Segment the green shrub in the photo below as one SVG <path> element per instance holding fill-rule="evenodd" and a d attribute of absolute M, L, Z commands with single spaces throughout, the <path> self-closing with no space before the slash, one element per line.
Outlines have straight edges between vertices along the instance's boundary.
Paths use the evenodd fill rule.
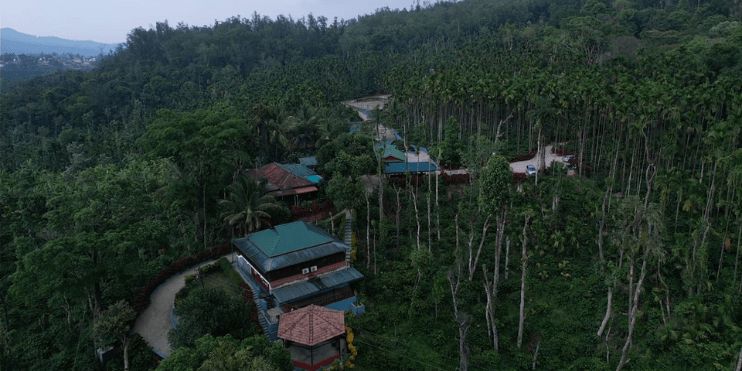
<path fill-rule="evenodd" d="M 340 221 L 339 223 L 336 223 L 336 235 L 340 240 L 344 240 L 344 235 L 345 229 L 346 219 L 344 216 Z M 343 214 L 339 214 L 343 216 L 345 215 Z"/>
<path fill-rule="evenodd" d="M 199 268 L 199 272 L 200 271 L 202 275 L 207 275 L 218 271 L 222 269 L 219 264 L 215 263 L 205 265 Z"/>
<path fill-rule="evenodd" d="M 244 283 L 242 276 L 234 269 L 229 261 L 226 257 L 223 257 L 218 260 L 218 264 L 223 272 L 229 279 L 231 283 L 238 286 Z"/>
<path fill-rule="evenodd" d="M 188 296 L 189 288 L 190 287 L 185 286 L 178 291 L 175 296 L 175 302 L 177 303 L 184 299 Z M 189 276 L 192 277 L 194 276 Z"/>
<path fill-rule="evenodd" d="M 191 291 L 187 298 L 181 301 L 175 309 L 175 314 L 180 317 L 178 330 L 171 330 L 168 334 L 169 341 L 174 350 L 184 345 L 192 347 L 197 339 L 207 334 L 217 337 L 231 334 L 237 339 L 242 339 L 259 333 L 257 326 L 250 321 L 253 303 L 245 304 L 240 297 L 231 296 L 221 288 L 198 288 Z"/>

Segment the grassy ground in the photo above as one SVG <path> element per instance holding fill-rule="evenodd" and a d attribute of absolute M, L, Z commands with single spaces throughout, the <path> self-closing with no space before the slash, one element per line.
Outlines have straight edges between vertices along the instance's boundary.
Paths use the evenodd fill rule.
<path fill-rule="evenodd" d="M 223 257 L 212 264 L 206 265 L 201 268 L 208 272 L 203 278 L 201 283 L 198 279 L 194 279 L 187 283 L 186 289 L 189 290 L 199 287 L 220 287 L 230 294 L 238 297 L 242 297 L 242 291 L 240 285 L 244 282 L 238 273 L 232 268 L 230 262 L 225 258 Z M 209 267 L 215 265 L 218 267 L 214 268 Z"/>

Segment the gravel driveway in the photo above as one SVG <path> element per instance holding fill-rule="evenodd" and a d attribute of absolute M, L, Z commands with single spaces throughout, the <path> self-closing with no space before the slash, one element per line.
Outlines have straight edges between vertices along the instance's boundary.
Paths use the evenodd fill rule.
<path fill-rule="evenodd" d="M 172 351 L 167 336 L 169 331 L 173 328 L 170 317 L 174 304 L 175 295 L 179 290 L 185 286 L 185 277 L 195 273 L 197 269 L 203 265 L 215 262 L 211 260 L 192 267 L 180 273 L 173 276 L 166 281 L 152 294 L 150 303 L 139 315 L 134 325 L 133 332 L 140 334 L 155 353 L 166 358 L 170 355 Z M 232 254 L 223 255 L 229 260 L 232 261 Z"/>
<path fill-rule="evenodd" d="M 515 173 L 526 173 L 526 169 L 528 165 L 534 165 L 540 171 L 538 164 L 539 154 L 537 154 L 534 158 L 529 160 L 510 163 L 511 170 Z M 552 145 L 550 145 L 545 147 L 545 164 L 547 168 L 551 166 L 552 162 L 558 162 L 563 163 L 563 156 L 558 156 L 552 152 Z"/>

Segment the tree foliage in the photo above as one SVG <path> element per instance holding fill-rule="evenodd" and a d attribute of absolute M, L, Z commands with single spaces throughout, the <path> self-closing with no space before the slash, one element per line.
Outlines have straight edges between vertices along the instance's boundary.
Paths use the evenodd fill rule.
<path fill-rule="evenodd" d="M 130 323 L 136 318 L 136 314 L 126 301 L 121 300 L 105 310 L 97 320 L 93 328 L 93 332 L 100 342 L 98 344 L 102 346 L 111 345 L 121 345 L 123 350 L 124 366 L 125 371 L 129 371 L 129 357 L 128 353 L 129 349 L 131 328 Z"/>
<path fill-rule="evenodd" d="M 229 193 L 229 198 L 220 200 L 219 204 L 223 211 L 221 215 L 226 223 L 231 227 L 235 227 L 245 236 L 264 227 L 271 227 L 270 220 L 281 220 L 278 218 L 287 212 L 286 205 L 277 203 L 273 196 L 265 195 L 265 180 L 257 181 L 248 178 L 241 174 L 227 189 Z"/>
<path fill-rule="evenodd" d="M 480 187 L 479 204 L 486 215 L 494 215 L 500 212 L 508 203 L 512 173 L 509 164 L 505 158 L 499 155 L 494 155 L 487 161 L 487 166 L 482 169 L 482 173 L 480 179 Z"/>
<path fill-rule="evenodd" d="M 136 292 L 169 263 L 230 239 L 229 220 L 248 220 L 228 189 L 244 168 L 315 153 L 336 206 L 358 208 L 354 225 L 366 279 L 356 287 L 368 312 L 358 321 L 359 369 L 453 369 L 459 365 L 459 349 L 468 349 L 469 367 L 521 369 L 614 369 L 623 355 L 635 369 L 733 368 L 739 350 L 740 266 L 740 131 L 740 22 L 737 6 L 730 1 L 487 1 L 421 3 L 402 10 L 384 8 L 356 19 L 235 17 L 206 26 L 157 24 L 132 30 L 125 45 L 91 71 L 66 71 L 3 86 L 0 119 L 0 368 L 95 370 L 92 320 L 121 299 L 131 302 Z M 441 165 L 456 165 L 456 156 L 477 181 L 463 182 L 468 174 L 407 176 L 396 189 L 381 181 L 378 205 L 367 200 L 357 176 L 381 171 L 369 136 L 348 133 L 349 121 L 357 120 L 357 112 L 337 102 L 382 92 L 392 96 L 374 118 L 405 135 L 407 143 L 441 150 Z M 556 157 L 573 154 L 574 178 L 558 166 L 540 170 L 538 184 L 516 175 L 508 178 L 507 159 L 536 151 L 539 163 L 551 150 Z M 459 343 L 445 271 L 470 257 L 467 281 L 463 279 L 455 297 L 473 325 Z M 535 211 L 526 228 L 528 271 L 520 279 L 511 272 L 523 256 L 516 251 L 525 226 L 517 212 L 526 209 Z M 525 287 L 522 347 L 513 345 L 520 318 L 518 290 Z M 497 271 L 496 295 L 482 289 Z M 487 232 L 488 215 L 494 215 L 497 233 Z M 461 226 L 458 236 L 453 224 L 458 213 Z M 223 198 L 236 207 L 219 208 Z M 482 317 L 494 319 L 487 327 L 480 324 Z M 602 318 L 607 326 L 596 337 Z"/>
<path fill-rule="evenodd" d="M 160 371 L 195 370 L 236 370 L 273 371 L 288 371 L 293 369 L 289 351 L 281 346 L 280 343 L 269 343 L 265 337 L 258 335 L 239 340 L 229 334 L 219 338 L 208 334 L 196 340 L 193 347 L 182 347 L 174 351 L 167 359 L 163 361 L 156 370 Z"/>
<path fill-rule="evenodd" d="M 252 303 L 246 304 L 238 297 L 232 296 L 220 288 L 197 288 L 189 293 L 181 302 L 177 303 L 174 312 L 178 317 L 178 328 L 170 331 L 168 338 L 173 349 L 195 345 L 196 340 L 207 334 L 218 337 L 230 334 L 237 339 L 242 339 L 256 334 L 258 330 L 250 320 Z"/>

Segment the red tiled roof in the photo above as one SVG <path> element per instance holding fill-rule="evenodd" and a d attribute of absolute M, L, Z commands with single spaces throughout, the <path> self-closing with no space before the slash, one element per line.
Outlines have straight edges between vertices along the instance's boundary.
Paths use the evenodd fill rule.
<path fill-rule="evenodd" d="M 302 187 L 284 190 L 277 190 L 267 192 L 275 197 L 279 197 L 283 196 L 303 194 L 318 191 L 318 188 L 314 186 L 306 186 Z"/>
<path fill-rule="evenodd" d="M 297 193 L 295 194 L 301 194 L 313 192 L 318 191 L 318 188 L 314 186 L 306 186 L 304 187 L 296 188 L 293 190 Z"/>
<path fill-rule="evenodd" d="M 280 338 L 309 346 L 313 346 L 345 333 L 344 318 L 344 312 L 325 308 L 320 306 L 311 305 L 292 312 L 282 314 L 279 319 L 278 336 Z"/>
<path fill-rule="evenodd" d="M 282 168 L 275 163 L 271 163 L 260 168 L 261 169 L 250 170 L 248 174 L 257 179 L 267 178 L 268 182 L 276 188 L 282 190 L 289 189 L 312 186 L 314 185 L 312 182 L 302 177 L 300 177 Z"/>

